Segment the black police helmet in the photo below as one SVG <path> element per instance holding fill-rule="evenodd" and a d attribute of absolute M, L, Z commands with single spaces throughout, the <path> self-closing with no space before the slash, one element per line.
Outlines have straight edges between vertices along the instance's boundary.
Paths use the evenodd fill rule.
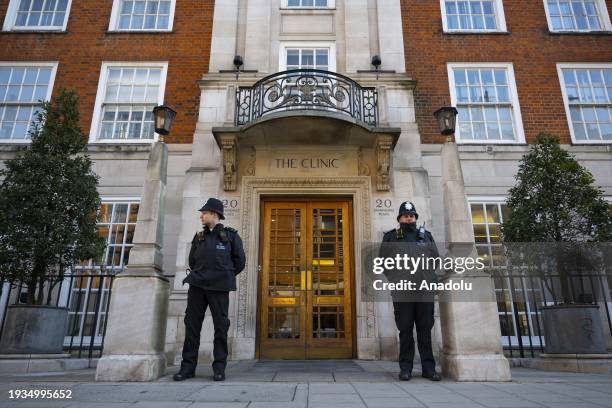
<path fill-rule="evenodd" d="M 224 220 L 225 218 L 223 214 L 223 208 L 224 210 L 223 204 L 221 201 L 215 198 L 209 198 L 202 208 L 199 209 L 199 211 L 206 211 L 204 210 L 216 212 L 219 216 L 220 220 Z"/>
<path fill-rule="evenodd" d="M 414 215 L 418 220 L 418 213 L 417 213 L 415 205 L 411 202 L 410 201 L 406 201 L 401 204 L 398 213 L 397 219 L 398 223 L 399 221 L 400 216 L 405 215 Z"/>

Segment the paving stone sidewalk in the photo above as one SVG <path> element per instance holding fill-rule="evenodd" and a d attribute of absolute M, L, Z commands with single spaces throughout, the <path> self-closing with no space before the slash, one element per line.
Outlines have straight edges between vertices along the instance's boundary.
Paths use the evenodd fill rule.
<path fill-rule="evenodd" d="M 486 407 L 497 408 L 530 407 L 557 407 L 561 408 L 612 407 L 612 376 L 606 375 L 547 372 L 521 368 L 512 368 L 513 381 L 508 383 L 458 383 L 446 379 L 436 384 L 420 377 L 418 371 L 410 382 L 397 381 L 397 363 L 381 361 L 342 360 L 338 361 L 250 361 L 230 362 L 226 371 L 227 380 L 221 383 L 212 381 L 212 373 L 208 365 L 203 364 L 198 368 L 197 377 L 180 383 L 171 380 L 176 367 L 168 369 L 167 375 L 153 383 L 94 383 L 95 370 L 91 369 L 60 373 L 21 374 L 0 377 L 0 407 L 9 407 L 134 408 L 316 408 L 378 408 L 411 407 L 450 408 Z M 72 390 L 72 398 L 68 400 L 9 400 L 9 390 L 24 389 Z"/>

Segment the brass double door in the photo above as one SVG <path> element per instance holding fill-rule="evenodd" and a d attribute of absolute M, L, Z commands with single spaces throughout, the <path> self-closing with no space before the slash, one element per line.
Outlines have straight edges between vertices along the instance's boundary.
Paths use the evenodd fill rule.
<path fill-rule="evenodd" d="M 347 201 L 320 201 L 264 202 L 262 254 L 260 275 L 259 358 L 284 359 L 353 358 L 353 338 L 351 292 L 351 202 Z"/>

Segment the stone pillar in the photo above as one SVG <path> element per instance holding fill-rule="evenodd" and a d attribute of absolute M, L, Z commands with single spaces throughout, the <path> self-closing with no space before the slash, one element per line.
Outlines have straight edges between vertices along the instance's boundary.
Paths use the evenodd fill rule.
<path fill-rule="evenodd" d="M 345 72 L 350 73 L 355 73 L 359 70 L 367 70 L 371 69 L 370 63 L 372 55 L 370 55 L 370 34 L 368 10 L 368 0 L 344 0 L 344 10 L 345 14 L 344 23 L 345 30 L 344 34 L 345 40 Z M 339 66 L 336 71 L 341 71 L 343 67 Z"/>
<path fill-rule="evenodd" d="M 147 169 L 147 174 L 142 195 L 128 268 L 116 276 L 114 281 L 108 317 L 108 322 L 103 355 L 97 364 L 96 381 L 151 381 L 163 376 L 166 366 L 164 347 L 168 309 L 169 281 L 163 276 L 162 259 L 164 205 L 167 174 L 168 148 L 163 142 L 157 142 L 150 153 Z"/>
<path fill-rule="evenodd" d="M 379 51 L 382 62 L 381 69 L 386 70 L 393 70 L 399 73 L 405 73 L 405 63 L 404 42 L 402 37 L 396 34 L 403 32 L 402 23 L 402 14 L 400 0 L 377 0 L 376 5 L 376 11 L 379 43 L 380 51 Z"/>
<path fill-rule="evenodd" d="M 241 39 L 237 39 L 237 26 L 239 22 L 239 0 L 225 0 L 215 2 L 214 7 L 213 21 L 209 67 L 209 72 L 216 72 L 220 70 L 230 70 L 234 69 L 232 62 L 238 48 L 243 48 L 245 44 L 237 45 Z"/>
<path fill-rule="evenodd" d="M 454 300 L 452 293 L 445 302 L 440 302 L 440 312 L 443 346 L 441 363 L 443 374 L 457 381 L 510 381 L 509 363 L 503 354 L 499 322 L 492 280 L 477 276 L 477 284 L 480 292 L 490 293 L 490 301 L 473 302 Z M 457 145 L 452 142 L 446 142 L 442 148 L 441 154 L 442 176 L 446 239 L 448 244 L 474 242 L 473 230 L 469 215 Z M 491 287 L 482 287 L 487 284 Z"/>
<path fill-rule="evenodd" d="M 246 18 L 244 56 L 245 65 L 250 69 L 255 69 L 263 73 L 270 73 L 278 71 L 278 60 L 273 60 L 270 58 L 271 52 L 271 29 L 272 9 L 269 0 L 247 0 Z"/>

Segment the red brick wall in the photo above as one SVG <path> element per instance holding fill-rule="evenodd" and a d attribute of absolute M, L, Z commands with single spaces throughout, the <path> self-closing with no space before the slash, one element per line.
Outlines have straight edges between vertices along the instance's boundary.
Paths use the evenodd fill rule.
<path fill-rule="evenodd" d="M 53 92 L 55 95 L 61 87 L 75 89 L 80 98 L 80 108 L 83 133 L 89 134 L 102 61 L 168 61 L 168 73 L 165 91 L 165 103 L 177 110 L 178 114 L 171 135 L 166 141 L 173 143 L 191 143 L 198 116 L 200 91 L 196 83 L 208 70 L 214 5 L 214 0 L 177 0 L 172 33 L 107 33 L 113 0 L 89 0 L 84 1 L 73 1 L 65 33 L 0 33 L 0 61 L 59 61 Z M 0 0 L 0 22 L 4 21 L 9 0 Z"/>
<path fill-rule="evenodd" d="M 415 92 L 416 118 L 423 143 L 438 143 L 443 141 L 432 114 L 437 108 L 451 103 L 446 62 L 509 62 L 513 63 L 526 140 L 531 142 L 539 132 L 546 131 L 559 137 L 563 143 L 570 143 L 570 135 L 556 65 L 561 62 L 612 62 L 612 34 L 549 34 L 543 0 L 503 0 L 508 34 L 443 34 L 442 29 L 442 17 L 439 0 L 401 0 L 402 18 L 407 74 L 418 81 Z M 612 0 L 607 0 L 608 11 L 612 14 Z"/>

